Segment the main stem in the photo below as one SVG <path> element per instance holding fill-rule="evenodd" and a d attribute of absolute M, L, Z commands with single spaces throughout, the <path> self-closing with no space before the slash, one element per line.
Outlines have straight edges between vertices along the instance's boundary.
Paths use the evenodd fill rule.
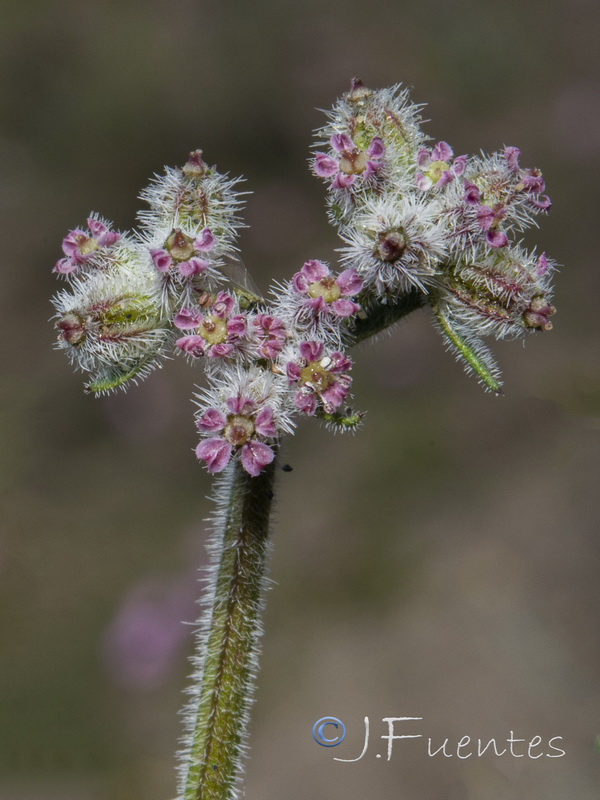
<path fill-rule="evenodd" d="M 276 459 L 255 478 L 247 474 L 238 459 L 233 459 L 217 485 L 217 512 L 214 519 L 213 536 L 209 546 L 212 560 L 204 602 L 206 609 L 198 635 L 190 702 L 186 709 L 186 741 L 181 757 L 181 777 L 179 800 L 232 800 L 236 795 L 235 783 L 239 774 L 257 663 L 258 640 L 262 632 L 261 616 L 265 581 L 265 564 L 268 551 L 268 535 Z M 380 332 L 425 303 L 420 292 L 412 289 L 395 303 L 383 304 L 374 300 L 365 303 L 363 316 L 356 321 L 348 332 L 354 345 Z"/>
<path fill-rule="evenodd" d="M 187 710 L 188 741 L 182 756 L 180 800 L 228 800 L 236 796 L 235 783 L 239 770 L 253 687 L 253 679 L 257 666 L 257 643 L 262 632 L 261 621 L 270 511 L 272 506 L 275 461 L 266 467 L 258 477 L 250 477 L 237 459 L 230 464 L 218 487 L 218 510 L 214 520 L 213 537 L 210 547 L 213 561 L 206 599 L 207 612 L 199 630 L 192 699 Z"/>

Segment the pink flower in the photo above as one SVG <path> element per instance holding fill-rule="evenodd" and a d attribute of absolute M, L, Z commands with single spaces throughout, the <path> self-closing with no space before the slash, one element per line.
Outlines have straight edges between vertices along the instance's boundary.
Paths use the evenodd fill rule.
<path fill-rule="evenodd" d="M 206 310 L 211 313 L 204 313 L 198 308 L 192 309 L 184 307 L 174 316 L 174 323 L 177 328 L 185 331 L 190 330 L 196 333 L 179 338 L 176 342 L 176 346 L 185 353 L 197 357 L 205 355 L 210 358 L 231 356 L 239 347 L 247 332 L 247 319 L 245 314 L 232 314 L 236 304 L 235 298 L 225 292 L 220 292 Z"/>
<path fill-rule="evenodd" d="M 259 355 L 263 358 L 270 360 L 274 360 L 282 350 L 287 336 L 286 328 L 284 322 L 279 318 L 269 314 L 265 313 L 256 316 L 252 322 L 252 337 L 256 342 Z"/>
<path fill-rule="evenodd" d="M 482 195 L 480 190 L 477 185 L 465 180 L 465 190 L 464 199 L 466 204 L 474 208 L 478 225 L 480 229 L 486 232 L 486 240 L 489 246 L 497 249 L 507 246 L 509 242 L 507 234 L 499 228 L 503 220 L 507 214 L 507 207 L 502 203 L 497 203 L 492 207 L 481 203 Z"/>
<path fill-rule="evenodd" d="M 300 344 L 300 358 L 287 364 L 286 371 L 290 385 L 299 384 L 299 388 L 295 396 L 295 405 L 301 412 L 314 416 L 320 402 L 326 413 L 333 413 L 344 403 L 348 395 L 352 379 L 347 373 L 352 365 L 351 359 L 342 353 L 337 351 L 325 356 L 323 342 L 307 341 Z"/>
<path fill-rule="evenodd" d="M 358 176 L 366 180 L 377 174 L 385 153 L 385 146 L 381 137 L 374 137 L 366 151 L 361 151 L 347 134 L 333 134 L 330 143 L 335 155 L 330 155 L 320 152 L 316 154 L 313 164 L 314 173 L 320 177 L 333 178 L 331 189 L 344 189 L 354 184 Z"/>
<path fill-rule="evenodd" d="M 551 206 L 551 199 L 546 195 L 542 194 L 545 190 L 546 186 L 541 171 L 536 168 L 521 169 L 519 165 L 520 150 L 516 147 L 506 147 L 504 151 L 504 155 L 509 169 L 519 180 L 515 187 L 515 193 L 525 193 L 528 197 L 529 205 L 537 211 L 548 212 Z"/>
<path fill-rule="evenodd" d="M 519 148 L 511 146 L 507 146 L 509 147 L 505 147 L 504 153 L 509 169 L 513 172 L 518 173 L 520 170 L 519 163 L 519 159 L 521 152 Z"/>
<path fill-rule="evenodd" d="M 359 274 L 353 269 L 346 270 L 336 277 L 331 273 L 329 269 L 323 262 L 316 260 L 309 260 L 303 265 L 302 269 L 293 276 L 292 285 L 299 294 L 307 295 L 308 299 L 303 303 L 317 314 L 324 313 L 330 313 L 340 317 L 348 317 L 360 311 L 360 305 L 350 299 L 361 291 L 363 287 L 363 281 Z"/>
<path fill-rule="evenodd" d="M 62 248 L 66 258 L 60 259 L 56 264 L 53 271 L 62 274 L 68 274 L 76 271 L 80 266 L 91 258 L 97 250 L 112 247 L 122 236 L 118 233 L 110 230 L 105 224 L 92 217 L 87 219 L 88 231 L 76 229 L 69 232 L 62 242 Z"/>
<path fill-rule="evenodd" d="M 207 228 L 195 239 L 185 233 L 180 229 L 174 229 L 167 239 L 163 248 L 151 249 L 150 254 L 155 267 L 159 272 L 168 273 L 175 263 L 179 274 L 183 277 L 192 277 L 203 273 L 209 268 L 209 262 L 198 255 L 212 250 L 216 244 L 216 239 L 211 230 Z"/>
<path fill-rule="evenodd" d="M 239 395 L 226 400 L 227 413 L 213 407 L 208 408 L 198 419 L 197 426 L 201 432 L 216 433 L 221 435 L 203 440 L 196 448 L 196 457 L 206 462 L 209 471 L 214 474 L 221 471 L 226 467 L 234 453 L 239 451 L 242 465 L 250 475 L 257 476 L 265 466 L 272 462 L 275 456 L 273 448 L 261 439 L 277 439 L 277 429 L 272 408 L 267 405 L 260 407 L 250 398 Z"/>
<path fill-rule="evenodd" d="M 473 183 L 469 181 L 465 180 L 464 184 L 465 192 L 464 197 L 465 201 L 468 205 L 475 206 L 479 205 L 481 200 L 481 193 L 478 187 Z"/>
<path fill-rule="evenodd" d="M 416 184 L 420 190 L 425 191 L 433 187 L 440 188 L 448 184 L 465 172 L 467 158 L 466 154 L 453 159 L 453 149 L 445 142 L 441 141 L 437 143 L 431 151 L 426 148 L 420 149 L 417 155 L 417 163 L 421 170 L 416 173 Z"/>
<path fill-rule="evenodd" d="M 499 226 L 506 215 L 507 211 L 506 207 L 500 203 L 496 203 L 493 208 L 483 205 L 477 206 L 477 219 L 482 230 L 486 231 L 486 241 L 491 247 L 500 248 L 507 246 L 509 241 L 507 235 L 504 231 L 499 230 Z"/>

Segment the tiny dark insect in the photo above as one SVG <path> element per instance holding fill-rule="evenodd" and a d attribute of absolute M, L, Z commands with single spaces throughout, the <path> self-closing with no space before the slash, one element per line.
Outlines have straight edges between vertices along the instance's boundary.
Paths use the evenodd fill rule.
<path fill-rule="evenodd" d="M 282 466 L 282 471 L 286 472 L 290 472 L 293 471 L 293 467 L 291 465 L 287 464 L 286 464 Z"/>

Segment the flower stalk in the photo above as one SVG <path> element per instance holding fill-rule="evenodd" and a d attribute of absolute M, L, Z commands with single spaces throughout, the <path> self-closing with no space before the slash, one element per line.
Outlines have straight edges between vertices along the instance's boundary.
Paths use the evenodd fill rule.
<path fill-rule="evenodd" d="M 197 652 L 193 659 L 194 667 L 192 697 L 186 709 L 186 745 L 181 755 L 179 798 L 183 800 L 227 800 L 236 796 L 235 785 L 240 768 L 257 663 L 258 640 L 262 632 L 261 616 L 263 601 L 270 515 L 275 471 L 275 460 L 253 478 L 242 467 L 240 461 L 232 461 L 218 480 L 217 493 L 218 508 L 213 521 L 213 532 L 210 544 L 211 562 L 205 600 L 207 604 L 197 637 Z"/>

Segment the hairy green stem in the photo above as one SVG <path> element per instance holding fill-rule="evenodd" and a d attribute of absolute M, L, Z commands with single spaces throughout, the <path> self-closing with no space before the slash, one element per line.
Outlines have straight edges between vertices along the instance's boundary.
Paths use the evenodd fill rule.
<path fill-rule="evenodd" d="M 199 632 L 194 686 L 187 720 L 188 738 L 182 759 L 180 798 L 184 800 L 227 800 L 236 796 L 235 784 L 239 771 L 257 661 L 257 644 L 262 631 L 261 621 L 270 511 L 272 506 L 275 461 L 265 468 L 258 477 L 250 477 L 236 458 L 229 466 L 218 488 L 218 510 L 214 520 L 212 550 L 213 564 L 207 597 L 207 613 Z"/>

